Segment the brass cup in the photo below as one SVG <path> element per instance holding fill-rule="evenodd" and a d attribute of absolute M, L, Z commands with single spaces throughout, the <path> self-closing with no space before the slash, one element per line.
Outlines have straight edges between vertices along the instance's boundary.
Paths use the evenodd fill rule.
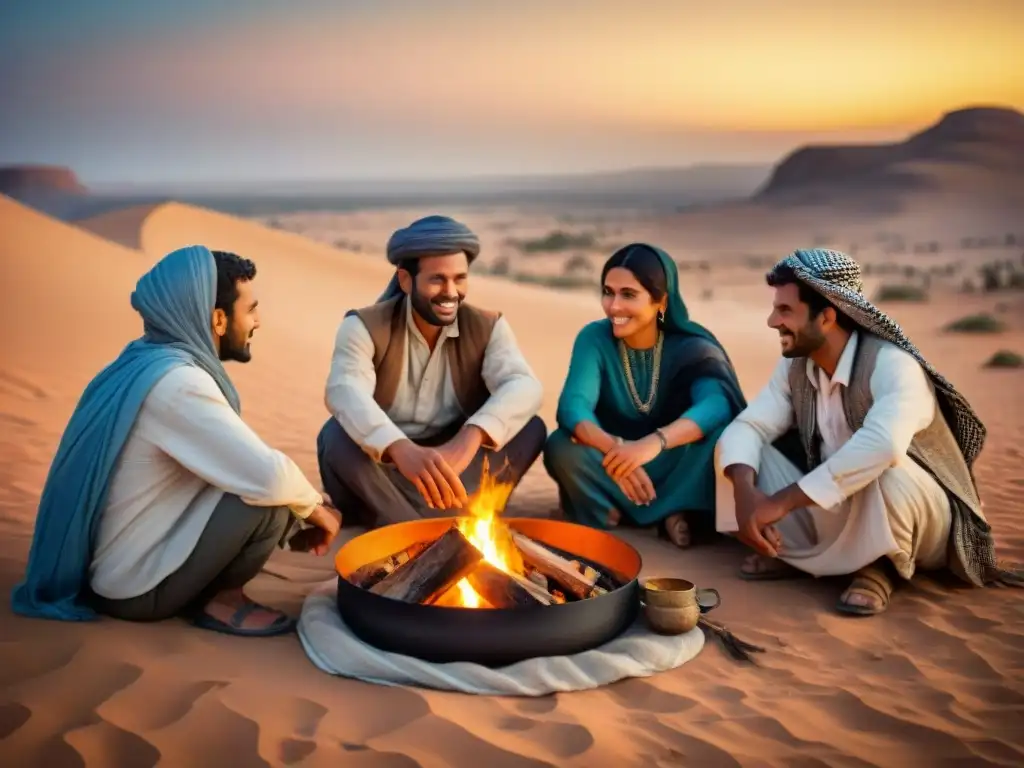
<path fill-rule="evenodd" d="M 720 594 L 713 588 L 699 589 L 690 581 L 678 578 L 651 578 L 643 581 L 641 585 L 641 598 L 644 615 L 651 629 L 660 634 L 681 634 L 691 630 L 697 626 L 701 613 L 711 610 L 720 603 Z"/>
<path fill-rule="evenodd" d="M 677 635 L 691 631 L 697 626 L 700 615 L 699 607 L 694 603 L 688 606 L 676 607 L 662 607 L 651 605 L 644 605 L 643 609 L 645 618 L 649 627 L 656 633 L 666 635 Z"/>

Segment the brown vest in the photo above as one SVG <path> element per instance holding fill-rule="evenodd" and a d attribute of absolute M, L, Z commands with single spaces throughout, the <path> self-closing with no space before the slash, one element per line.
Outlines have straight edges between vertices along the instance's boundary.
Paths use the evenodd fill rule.
<path fill-rule="evenodd" d="M 501 317 L 500 313 L 479 309 L 463 302 L 457 314 L 458 336 L 448 338 L 444 341 L 456 396 L 465 414 L 470 415 L 478 411 L 490 395 L 482 376 L 484 355 L 496 322 Z M 374 344 L 373 364 L 376 372 L 375 400 L 385 412 L 393 403 L 405 365 L 406 355 L 406 297 L 403 295 L 362 309 L 350 310 L 347 315 L 357 314 L 367 328 Z"/>
<path fill-rule="evenodd" d="M 950 544 L 949 568 L 960 577 L 975 584 L 980 581 L 978 558 L 989 553 L 968 551 L 977 547 L 989 549 L 991 544 L 978 493 L 972 476 L 957 442 L 942 411 L 940 403 L 930 424 L 913 437 L 907 454 L 933 476 L 950 498 L 954 521 Z M 871 333 L 860 331 L 849 386 L 842 389 L 843 408 L 848 424 L 853 431 L 860 430 L 873 403 L 870 382 L 879 350 L 888 342 Z M 806 375 L 806 358 L 795 358 L 789 368 L 789 381 L 796 425 L 811 469 L 821 464 L 820 441 L 816 420 L 816 391 Z M 957 533 L 960 527 L 971 527 L 970 535 Z"/>

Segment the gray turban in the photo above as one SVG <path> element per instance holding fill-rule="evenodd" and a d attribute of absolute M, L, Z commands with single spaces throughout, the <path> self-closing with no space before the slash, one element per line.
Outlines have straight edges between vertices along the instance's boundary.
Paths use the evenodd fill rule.
<path fill-rule="evenodd" d="M 461 252 L 465 253 L 470 264 L 480 252 L 480 244 L 477 235 L 464 224 L 446 216 L 432 215 L 415 221 L 408 226 L 394 232 L 387 243 L 387 258 L 390 263 L 397 266 L 404 260 L 451 254 Z M 395 274 L 378 301 L 384 301 L 402 293 Z"/>

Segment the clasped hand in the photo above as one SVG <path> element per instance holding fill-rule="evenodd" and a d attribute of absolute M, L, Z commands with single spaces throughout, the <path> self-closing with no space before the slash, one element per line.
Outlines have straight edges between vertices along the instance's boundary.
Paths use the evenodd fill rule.
<path fill-rule="evenodd" d="M 777 557 L 782 547 L 782 539 L 775 525 L 790 512 L 777 500 L 754 487 L 750 487 L 737 487 L 735 492 L 738 529 L 737 536 L 740 540 L 761 554 L 770 557 Z"/>
<path fill-rule="evenodd" d="M 618 481 L 650 462 L 660 454 L 662 450 L 661 442 L 656 435 L 650 435 L 639 440 L 621 442 L 612 447 L 605 455 L 602 463 L 605 470 L 612 479 Z"/>
<path fill-rule="evenodd" d="M 606 472 L 618 485 L 628 499 L 636 505 L 647 505 L 656 499 L 655 490 L 649 476 L 643 467 L 659 455 L 662 449 L 660 441 L 653 436 L 639 440 L 618 443 L 605 454 L 602 464 Z"/>
<path fill-rule="evenodd" d="M 316 507 L 310 515 L 305 518 L 304 522 L 310 526 L 299 531 L 288 539 L 288 545 L 291 550 L 302 552 L 310 552 L 318 556 L 324 556 L 329 551 L 332 543 L 340 530 L 341 522 L 341 513 L 332 507 L 322 503 Z"/>

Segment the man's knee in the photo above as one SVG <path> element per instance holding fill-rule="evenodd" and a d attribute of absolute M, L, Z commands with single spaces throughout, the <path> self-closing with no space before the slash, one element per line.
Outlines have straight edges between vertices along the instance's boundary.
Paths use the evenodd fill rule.
<path fill-rule="evenodd" d="M 548 437 L 547 427 L 543 420 L 538 416 L 534 416 L 527 423 L 520 432 L 521 439 L 528 453 L 535 457 L 541 455 Z"/>
<path fill-rule="evenodd" d="M 287 529 L 292 518 L 292 512 L 288 507 L 280 506 L 268 510 L 267 531 L 269 538 L 279 541 Z"/>
<path fill-rule="evenodd" d="M 317 437 L 317 451 L 318 461 L 322 469 L 326 465 L 332 467 L 344 466 L 361 458 L 367 459 L 369 458 L 344 430 L 335 418 L 330 417 L 324 424 Z"/>

